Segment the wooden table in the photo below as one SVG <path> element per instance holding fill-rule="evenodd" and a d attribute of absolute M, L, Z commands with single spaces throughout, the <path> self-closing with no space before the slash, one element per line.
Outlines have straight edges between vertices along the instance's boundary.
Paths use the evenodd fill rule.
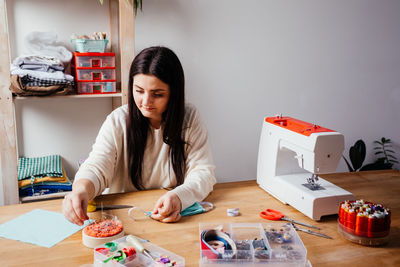
<path fill-rule="evenodd" d="M 342 238 L 337 232 L 337 215 L 324 217 L 318 222 L 313 221 L 293 208 L 282 204 L 259 187 L 254 180 L 242 182 L 222 183 L 215 186 L 214 190 L 206 200 L 212 202 L 217 207 L 212 211 L 198 215 L 183 218 L 179 223 L 165 224 L 152 220 L 133 221 L 127 215 L 126 209 L 112 211 L 123 221 L 126 234 L 131 234 L 144 238 L 157 245 L 184 257 L 188 266 L 198 266 L 200 254 L 199 247 L 199 222 L 266 222 L 257 215 L 262 210 L 269 208 L 278 209 L 291 218 L 318 226 L 322 232 L 332 237 L 333 240 L 318 237 L 298 232 L 308 251 L 307 257 L 314 266 L 400 266 L 400 171 L 378 171 L 347 173 L 334 173 L 322 177 L 353 193 L 357 199 L 362 199 L 380 203 L 392 209 L 392 220 L 389 244 L 381 247 L 367 247 L 352 243 Z M 17 241 L 0 238 L 0 266 L 79 266 L 93 263 L 93 251 L 81 244 L 81 231 L 73 235 L 51 248 L 45 248 Z M 150 210 L 155 202 L 165 191 L 161 189 L 131 193 L 100 196 L 96 201 L 106 204 L 132 204 Z M 0 223 L 4 223 L 36 208 L 61 212 L 61 199 L 14 205 L 0 207 Z M 240 217 L 227 217 L 226 208 L 240 208 Z"/>

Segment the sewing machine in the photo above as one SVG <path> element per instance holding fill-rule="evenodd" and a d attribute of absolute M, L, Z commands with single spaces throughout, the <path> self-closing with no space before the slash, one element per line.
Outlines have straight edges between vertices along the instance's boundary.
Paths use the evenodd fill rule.
<path fill-rule="evenodd" d="M 260 139 L 257 172 L 257 182 L 260 187 L 282 202 L 290 205 L 314 220 L 320 220 L 321 216 L 333 214 L 337 214 L 340 201 L 356 199 L 351 193 L 319 177 L 320 174 L 335 172 L 344 149 L 344 135 L 329 129 L 289 117 L 275 116 L 277 117 L 268 117 L 264 120 Z"/>

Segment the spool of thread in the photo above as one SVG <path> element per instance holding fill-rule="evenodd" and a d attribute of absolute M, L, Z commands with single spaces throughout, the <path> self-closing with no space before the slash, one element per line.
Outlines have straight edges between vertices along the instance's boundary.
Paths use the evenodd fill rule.
<path fill-rule="evenodd" d="M 225 245 L 222 241 L 218 240 L 212 240 L 207 242 L 211 247 L 220 253 L 223 254 L 225 250 Z"/>
<path fill-rule="evenodd" d="M 127 256 L 128 257 L 129 257 L 136 254 L 136 249 L 135 251 L 134 247 L 126 247 L 122 250 Z"/>
<path fill-rule="evenodd" d="M 233 209 L 227 209 L 227 215 L 233 217 L 238 216 L 239 214 L 239 208 L 235 208 Z"/>
<path fill-rule="evenodd" d="M 112 242 L 108 242 L 104 244 L 105 247 L 110 249 L 111 253 L 112 252 L 116 251 L 118 247 L 116 243 Z"/>

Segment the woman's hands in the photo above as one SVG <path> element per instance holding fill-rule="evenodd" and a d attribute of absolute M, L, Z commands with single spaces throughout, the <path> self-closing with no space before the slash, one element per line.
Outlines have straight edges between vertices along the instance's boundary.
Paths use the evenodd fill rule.
<path fill-rule="evenodd" d="M 176 222 L 180 220 L 181 218 L 180 214 L 182 206 L 180 198 L 174 193 L 170 191 L 165 194 L 159 198 L 152 212 L 154 213 L 150 216 L 154 219 L 163 222 L 167 223 L 172 222 Z"/>
<path fill-rule="evenodd" d="M 84 221 L 88 219 L 87 212 L 88 200 L 94 197 L 94 186 L 92 182 L 88 180 L 84 179 L 80 180 L 73 184 L 73 188 L 72 192 L 66 195 L 63 201 L 62 207 L 62 211 L 66 219 L 71 222 L 78 225 L 83 225 Z"/>
<path fill-rule="evenodd" d="M 62 211 L 66 219 L 71 222 L 78 225 L 83 225 L 84 221 L 88 219 L 87 212 L 88 201 L 94 197 L 94 184 L 89 180 L 84 179 L 76 181 L 73 185 L 73 189 L 72 192 L 65 196 L 62 206 Z M 180 198 L 173 192 L 169 191 L 158 199 L 153 210 L 152 218 L 161 222 L 178 222 L 181 218 L 180 214 L 182 206 Z"/>

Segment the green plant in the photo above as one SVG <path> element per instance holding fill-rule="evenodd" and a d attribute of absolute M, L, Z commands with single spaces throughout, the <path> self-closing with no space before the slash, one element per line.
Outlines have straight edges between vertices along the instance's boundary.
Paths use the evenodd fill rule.
<path fill-rule="evenodd" d="M 350 163 L 343 155 L 343 159 L 344 159 L 350 172 L 361 171 L 376 170 L 391 169 L 395 163 L 399 163 L 394 155 L 396 153 L 391 149 L 391 140 L 384 137 L 382 137 L 380 141 L 373 141 L 377 146 L 373 148 L 376 150 L 375 155 L 381 155 L 373 163 L 362 165 L 365 159 L 366 155 L 366 148 L 365 144 L 363 140 L 357 140 L 355 144 L 350 148 L 349 153 Z"/>
<path fill-rule="evenodd" d="M 136 16 L 137 14 L 137 9 L 139 8 L 141 12 L 142 10 L 142 0 L 126 0 L 127 3 L 133 3 L 135 14 Z M 104 0 L 99 0 L 100 4 L 103 5 Z"/>
<path fill-rule="evenodd" d="M 375 142 L 373 143 L 378 145 L 373 149 L 376 150 L 375 155 L 380 155 L 380 156 L 377 160 L 377 161 L 382 162 L 386 164 L 390 164 L 392 168 L 395 163 L 399 163 L 394 155 L 395 153 L 396 152 L 391 149 L 392 147 L 392 143 L 390 139 L 386 139 L 385 137 L 382 137 L 380 141 L 373 141 Z"/>

